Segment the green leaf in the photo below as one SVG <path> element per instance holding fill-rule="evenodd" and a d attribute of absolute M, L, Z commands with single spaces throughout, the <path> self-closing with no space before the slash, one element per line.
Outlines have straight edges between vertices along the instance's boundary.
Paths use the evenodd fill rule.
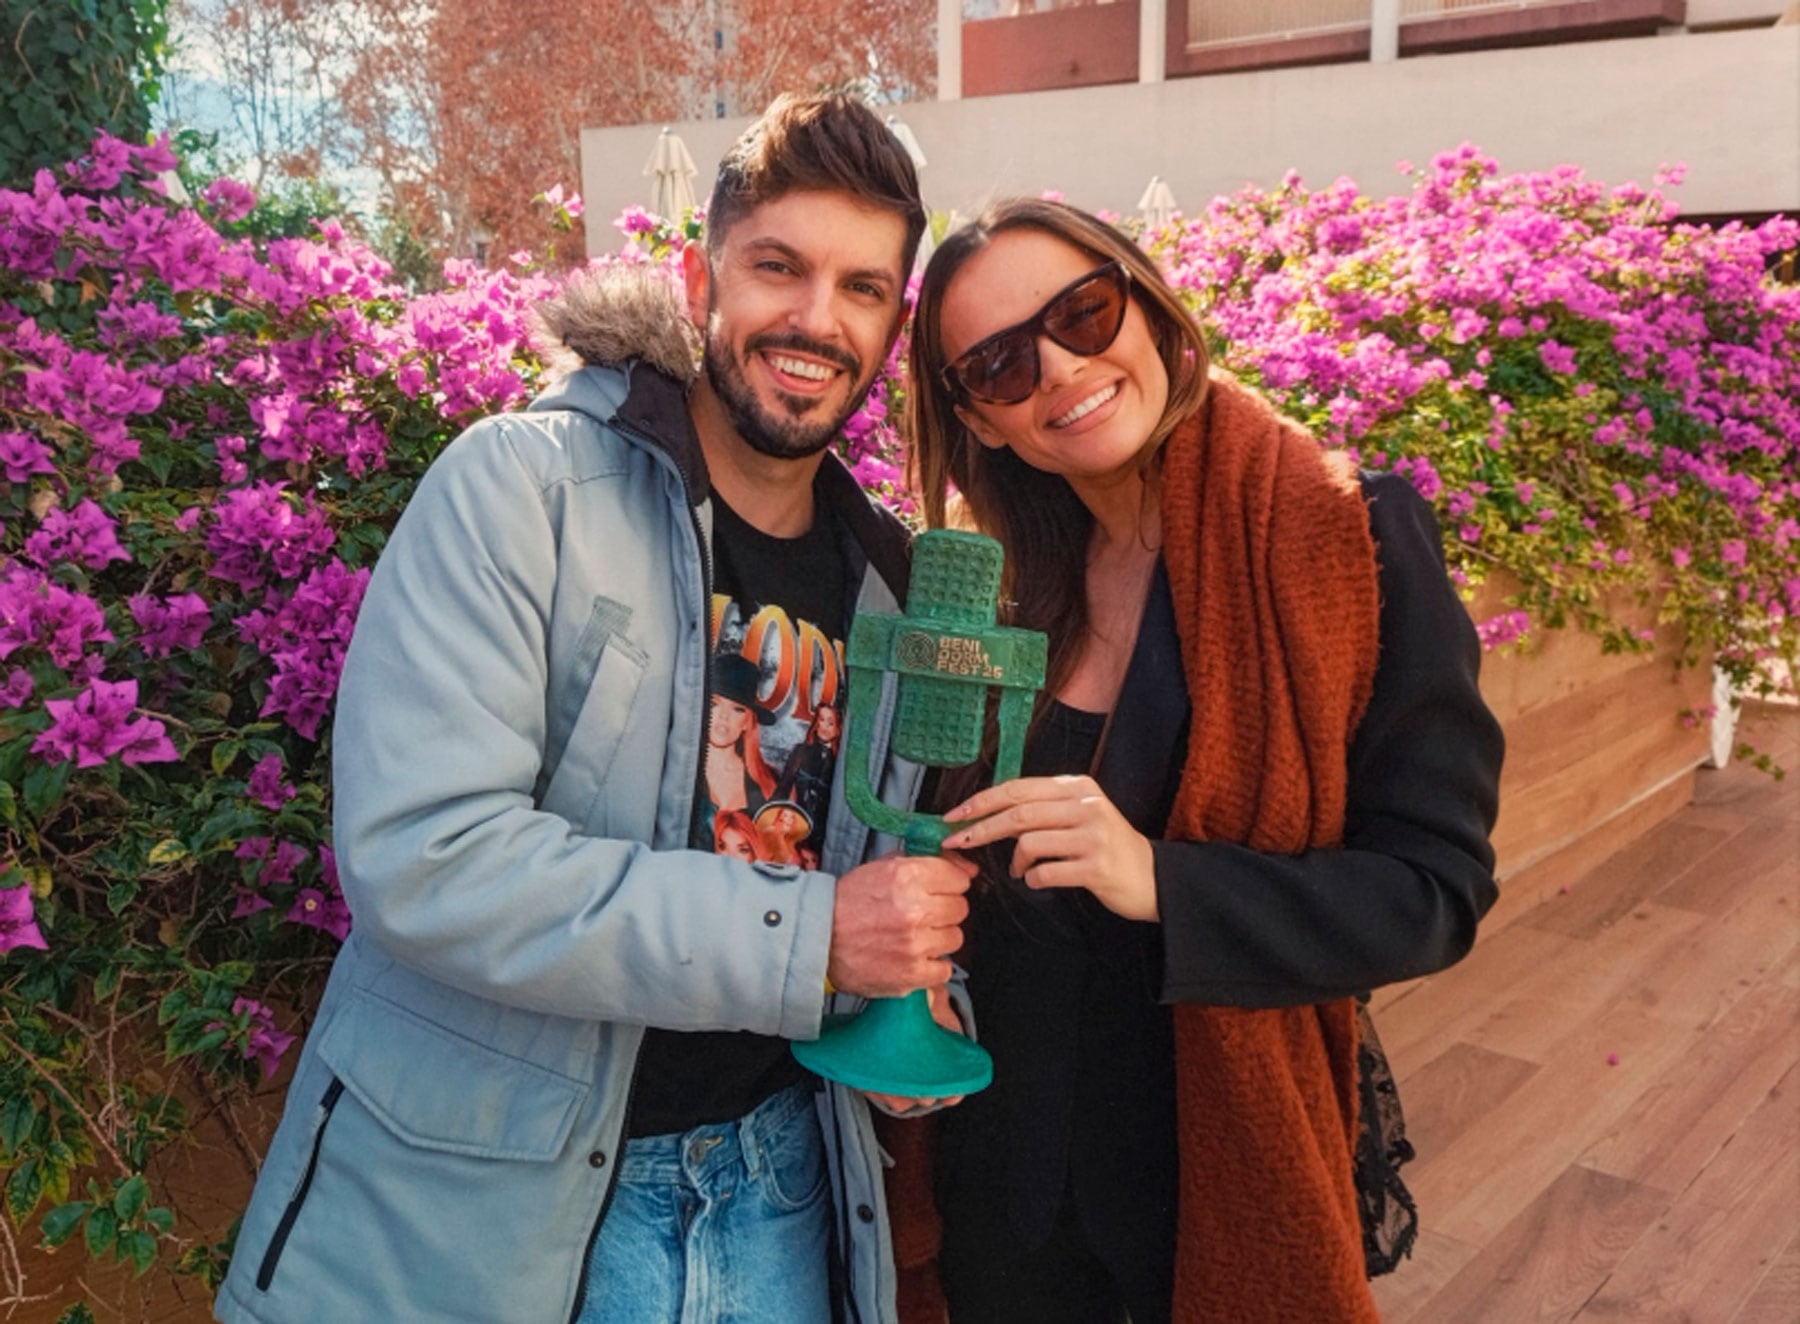
<path fill-rule="evenodd" d="M 118 1230 L 118 1220 L 112 1210 L 102 1207 L 93 1210 L 89 1215 L 85 1224 L 85 1242 L 90 1255 L 96 1258 L 102 1257 L 114 1249 Z"/>
<path fill-rule="evenodd" d="M 222 776 L 236 759 L 242 747 L 242 742 L 235 740 L 220 741 L 214 746 L 211 755 L 211 764 L 214 774 Z"/>
<path fill-rule="evenodd" d="M 114 1210 L 121 1222 L 128 1222 L 135 1218 L 146 1202 L 149 1194 L 148 1182 L 140 1172 L 129 1177 L 119 1188 L 113 1203 Z"/>
<path fill-rule="evenodd" d="M 44 1243 L 47 1247 L 54 1248 L 60 1246 L 72 1236 L 91 1207 L 85 1200 L 60 1205 L 46 1214 L 42 1221 L 42 1231 Z"/>
<path fill-rule="evenodd" d="M 41 823 L 62 798 L 75 765 L 72 761 L 67 760 L 54 765 L 41 762 L 34 765 L 26 772 L 24 780 L 24 798 L 27 811 L 34 820 Z"/>
<path fill-rule="evenodd" d="M 17 827 L 19 824 L 16 794 L 10 782 L 0 781 L 0 820 L 4 820 L 9 826 Z"/>
<path fill-rule="evenodd" d="M 107 905 L 112 914 L 116 916 L 122 914 L 137 896 L 139 891 L 139 883 L 134 879 L 127 879 L 112 884 L 107 891 Z"/>
<path fill-rule="evenodd" d="M 172 864 L 186 857 L 189 853 L 184 843 L 176 838 L 170 838 L 160 842 L 149 851 L 146 861 L 153 866 Z"/>
<path fill-rule="evenodd" d="M 166 1025 L 191 1008 L 191 999 L 186 989 L 178 988 L 168 993 L 159 1004 L 157 1020 L 159 1025 Z"/>
<path fill-rule="evenodd" d="M 10 1156 L 18 1151 L 30 1134 L 37 1117 L 37 1109 L 32 1099 L 22 1095 L 17 1095 L 0 1104 L 0 1156 Z"/>
<path fill-rule="evenodd" d="M 167 1234 L 174 1226 L 174 1213 L 167 1207 L 154 1207 L 144 1211 L 143 1220 L 151 1228 L 160 1233 Z"/>
<path fill-rule="evenodd" d="M 120 1236 L 120 1258 L 126 1258 L 127 1252 L 134 1266 L 134 1275 L 141 1277 L 154 1263 L 156 1256 L 156 1238 L 152 1233 L 139 1229 Z"/>
<path fill-rule="evenodd" d="M 36 735 L 29 733 L 15 739 L 0 747 L 0 781 L 15 784 L 22 780 L 30 757 L 30 749 Z"/>
<path fill-rule="evenodd" d="M 84 1303 L 78 1303 L 67 1308 L 58 1318 L 56 1324 L 96 1324 L 94 1315 L 89 1307 Z"/>
<path fill-rule="evenodd" d="M 36 1208 L 43 1195 L 43 1172 L 36 1157 L 26 1159 L 14 1169 L 6 1188 L 6 1205 L 15 1225 L 24 1222 Z"/>
<path fill-rule="evenodd" d="M 94 997 L 102 1000 L 110 998 L 116 991 L 122 979 L 123 966 L 115 962 L 104 965 L 94 979 Z"/>

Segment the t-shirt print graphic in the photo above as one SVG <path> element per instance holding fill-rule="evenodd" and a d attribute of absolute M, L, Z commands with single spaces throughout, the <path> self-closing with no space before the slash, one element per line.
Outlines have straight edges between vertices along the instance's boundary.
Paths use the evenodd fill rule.
<path fill-rule="evenodd" d="M 712 605 L 713 687 L 706 754 L 705 803 L 695 847 L 758 861 L 817 868 L 847 695 L 842 645 L 808 620 L 795 620 L 779 605 L 756 605 L 716 594 Z"/>

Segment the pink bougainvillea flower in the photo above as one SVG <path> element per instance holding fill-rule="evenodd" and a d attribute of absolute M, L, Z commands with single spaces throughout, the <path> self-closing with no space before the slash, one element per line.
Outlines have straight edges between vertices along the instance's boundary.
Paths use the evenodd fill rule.
<path fill-rule="evenodd" d="M 251 799 L 273 811 L 279 811 L 295 794 L 295 787 L 281 781 L 282 759 L 279 753 L 271 753 L 258 760 L 248 781 L 247 792 Z"/>
<path fill-rule="evenodd" d="M 138 688 L 136 680 L 108 682 L 95 679 L 73 700 L 47 700 L 44 706 L 53 724 L 33 741 L 32 750 L 54 764 L 73 758 L 80 769 L 98 766 L 119 755 L 126 764 L 173 761 L 179 757 L 159 720 L 132 717 L 137 707 Z"/>
<path fill-rule="evenodd" d="M 99 570 L 116 561 L 131 561 L 131 556 L 117 541 L 117 527 L 112 518 L 93 501 L 84 499 L 71 511 L 55 508 L 46 512 L 39 530 L 25 540 L 25 554 L 46 569 L 58 562 L 75 561 L 91 570 Z"/>
<path fill-rule="evenodd" d="M 151 658 L 166 658 L 174 653 L 198 647 L 211 620 L 211 608 L 198 594 L 189 593 L 173 598 L 159 600 L 148 595 L 137 595 L 128 599 L 128 607 L 139 629 L 138 642 Z"/>
<path fill-rule="evenodd" d="M 236 900 L 229 918 L 242 919 L 272 907 L 272 903 L 265 897 L 249 887 L 239 887 L 236 892 Z"/>
<path fill-rule="evenodd" d="M 258 1062 L 264 1081 L 271 1079 L 279 1069 L 282 1058 L 295 1041 L 296 1035 L 275 1029 L 273 1011 L 256 999 L 240 996 L 233 1001 L 231 1015 L 247 1017 L 248 1021 L 243 1057 Z M 213 1022 L 208 1029 L 222 1028 L 222 1023 Z"/>
<path fill-rule="evenodd" d="M 48 946 L 35 919 L 33 896 L 30 887 L 0 889 L 0 955 L 21 947 L 47 950 Z"/>
<path fill-rule="evenodd" d="M 221 178 L 214 181 L 204 189 L 201 196 L 209 204 L 216 219 L 223 223 L 231 223 L 242 219 L 252 211 L 256 204 L 256 195 L 251 189 L 233 180 Z"/>
<path fill-rule="evenodd" d="M 234 853 L 236 858 L 263 861 L 257 874 L 258 883 L 262 886 L 285 886 L 292 882 L 295 869 L 307 860 L 308 854 L 305 848 L 287 840 L 275 841 L 265 836 L 244 838 Z"/>
<path fill-rule="evenodd" d="M 27 482 L 34 474 L 48 474 L 56 472 L 49 447 L 32 435 L 16 431 L 0 432 L 0 470 L 4 471 L 8 481 L 15 483 Z"/>
<path fill-rule="evenodd" d="M 319 929 L 330 934 L 341 942 L 348 936 L 351 926 L 351 919 L 348 907 L 341 895 L 332 895 L 319 888 L 302 888 L 298 894 L 286 917 L 290 922 Z"/>
<path fill-rule="evenodd" d="M 34 683 L 30 673 L 21 668 L 15 668 L 10 671 L 4 684 L 0 686 L 0 707 L 17 708 L 27 702 L 33 693 Z"/>

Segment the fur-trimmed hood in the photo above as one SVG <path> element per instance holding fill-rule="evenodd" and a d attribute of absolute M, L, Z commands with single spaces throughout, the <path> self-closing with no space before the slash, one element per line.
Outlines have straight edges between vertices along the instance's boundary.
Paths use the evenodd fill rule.
<path fill-rule="evenodd" d="M 679 290 L 658 267 L 615 262 L 574 273 L 557 294 L 535 309 L 534 343 L 554 371 L 566 372 L 585 364 L 618 364 L 630 359 L 640 359 L 685 385 L 696 376 L 701 342 L 683 307 Z"/>

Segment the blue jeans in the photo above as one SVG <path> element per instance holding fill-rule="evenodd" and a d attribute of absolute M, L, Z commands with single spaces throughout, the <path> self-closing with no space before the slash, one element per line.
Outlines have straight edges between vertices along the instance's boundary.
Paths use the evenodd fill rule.
<path fill-rule="evenodd" d="M 628 1140 L 614 1193 L 591 1257 L 581 1324 L 829 1324 L 830 1198 L 823 1141 L 810 1087 L 800 1084 L 771 1097 L 739 1121 L 703 1126 L 684 1133 Z"/>

